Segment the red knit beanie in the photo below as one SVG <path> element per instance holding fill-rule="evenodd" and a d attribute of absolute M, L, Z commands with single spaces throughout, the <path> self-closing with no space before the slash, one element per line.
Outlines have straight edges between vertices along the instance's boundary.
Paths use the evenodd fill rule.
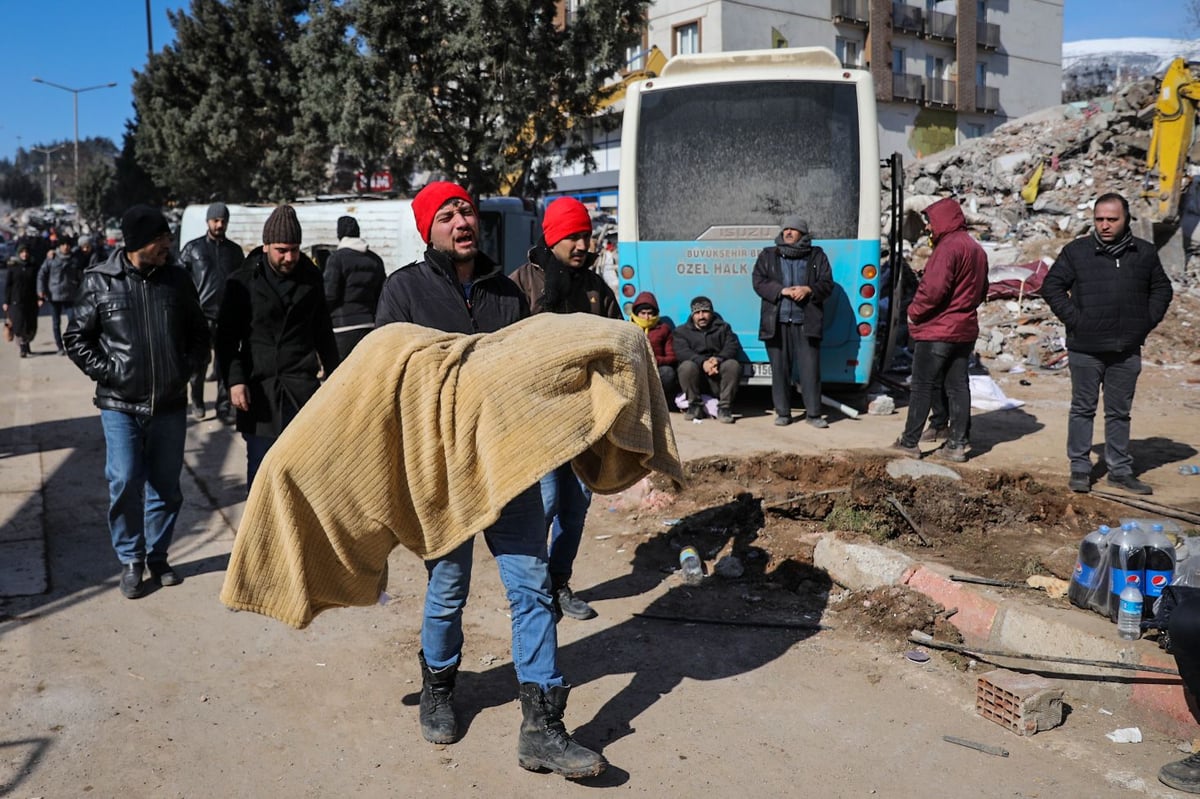
<path fill-rule="evenodd" d="M 546 208 L 543 223 L 544 239 L 551 248 L 571 234 L 587 231 L 590 235 L 592 228 L 591 219 L 587 209 L 579 200 L 568 197 L 560 197 L 549 204 Z"/>
<path fill-rule="evenodd" d="M 415 196 L 412 202 L 412 208 L 418 231 L 424 241 L 428 244 L 430 240 L 430 233 L 434 217 L 438 210 L 451 199 L 458 199 L 470 204 L 474 210 L 475 206 L 470 196 L 465 189 L 454 183 L 440 181 L 428 184 Z"/>

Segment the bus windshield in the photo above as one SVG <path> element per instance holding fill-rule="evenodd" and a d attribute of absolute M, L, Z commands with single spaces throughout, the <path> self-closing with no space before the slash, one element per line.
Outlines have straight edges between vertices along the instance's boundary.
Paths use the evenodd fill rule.
<path fill-rule="evenodd" d="M 645 91 L 642 95 L 637 147 L 638 238 L 643 241 L 689 241 L 701 239 L 712 226 L 777 226 L 782 214 L 797 213 L 806 218 L 816 238 L 854 239 L 858 233 L 860 166 L 858 146 L 860 132 L 855 85 L 842 83 L 787 81 L 757 81 L 706 84 Z"/>

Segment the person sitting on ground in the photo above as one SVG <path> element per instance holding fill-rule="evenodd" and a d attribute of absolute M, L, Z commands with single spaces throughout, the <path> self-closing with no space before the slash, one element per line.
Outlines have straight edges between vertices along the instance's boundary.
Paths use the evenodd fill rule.
<path fill-rule="evenodd" d="M 739 343 L 736 333 L 714 310 L 711 300 L 704 296 L 696 296 L 690 303 L 691 314 L 688 321 L 675 329 L 673 336 L 678 362 L 678 380 L 689 404 L 684 419 L 695 420 L 706 416 L 702 402 L 702 385 L 718 396 L 718 422 L 729 424 L 734 422 L 731 409 L 740 381 L 741 366 L 738 360 Z"/>
<path fill-rule="evenodd" d="M 644 291 L 636 297 L 632 306 L 632 321 L 645 331 L 655 357 L 658 371 L 669 409 L 674 403 L 675 396 L 679 393 L 679 387 L 676 367 L 678 362 L 671 325 L 661 317 L 657 300 L 653 293 Z"/>

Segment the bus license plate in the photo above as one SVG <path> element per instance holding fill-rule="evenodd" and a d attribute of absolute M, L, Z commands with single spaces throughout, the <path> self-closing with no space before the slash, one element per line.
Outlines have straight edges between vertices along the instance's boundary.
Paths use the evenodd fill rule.
<path fill-rule="evenodd" d="M 772 375 L 771 367 L 769 363 L 752 363 L 752 376 L 758 378 L 765 378 L 770 379 Z"/>

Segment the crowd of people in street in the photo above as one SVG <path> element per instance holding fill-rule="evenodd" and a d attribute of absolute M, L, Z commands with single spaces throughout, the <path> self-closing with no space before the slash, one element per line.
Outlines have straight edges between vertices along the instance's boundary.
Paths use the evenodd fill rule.
<path fill-rule="evenodd" d="M 421 259 L 388 274 L 352 216 L 337 221 L 338 245 L 322 270 L 301 250 L 304 232 L 291 205 L 274 208 L 251 252 L 226 238 L 230 209 L 219 201 L 207 207 L 205 235 L 183 244 L 174 265 L 170 227 L 159 209 L 134 205 L 120 220 L 124 244 L 107 255 L 86 236 L 59 240 L 45 253 L 23 239 L 8 264 L 4 304 L 6 334 L 27 358 L 42 306 L 49 303 L 55 346 L 93 380 L 105 443 L 111 544 L 121 565 L 120 592 L 131 600 L 182 580 L 167 558 L 183 498 L 180 485 L 187 417 L 206 418 L 205 382 L 216 381 L 216 417 L 233 425 L 245 441 L 247 490 L 272 444 L 366 335 L 383 324 L 410 323 L 456 334 L 492 333 L 536 314 L 590 314 L 625 322 L 621 306 L 601 264 L 616 261 L 606 242 L 594 246 L 590 211 L 575 198 L 558 198 L 545 207 L 541 237 L 511 278 L 481 250 L 476 201 L 458 184 L 434 181 L 412 199 L 413 216 L 427 248 Z M 1093 422 L 1102 388 L 1105 408 L 1105 455 L 1109 483 L 1139 495 L 1153 490 L 1135 476 L 1129 446 L 1131 409 L 1143 342 L 1165 314 L 1173 292 L 1152 244 L 1132 237 L 1125 198 L 1107 193 L 1094 203 L 1094 231 L 1064 248 L 1045 279 L 1044 296 L 1067 330 L 1072 390 L 1067 445 L 1070 490 L 1090 491 Z M 598 613 L 571 588 L 592 493 L 566 461 L 508 504 L 497 521 L 481 533 L 496 562 L 511 605 L 513 657 L 522 709 L 517 756 L 521 766 L 575 778 L 599 774 L 607 765 L 602 755 L 574 742 L 562 722 L 570 687 L 558 666 L 556 626 L 563 617 L 587 621 Z M 933 249 L 907 311 L 913 363 L 907 420 L 892 448 L 904 456 L 922 458 L 921 443 L 934 442 L 936 456 L 963 463 L 970 453 L 970 395 L 967 366 L 979 331 L 977 310 L 987 291 L 987 259 L 956 200 L 946 197 L 923 211 Z M 770 361 L 775 425 L 789 426 L 797 388 L 809 426 L 826 429 L 819 370 L 825 303 L 836 289 L 830 263 L 802 215 L 784 215 L 777 239 L 757 256 L 750 280 L 761 302 L 759 332 Z M 691 298 L 688 317 L 677 325 L 662 316 L 657 296 L 646 290 L 632 299 L 629 321 L 645 332 L 668 405 L 678 407 L 684 419 L 734 423 L 733 405 L 742 376 L 739 339 L 708 296 Z M 417 663 L 422 677 L 419 718 L 422 737 L 435 744 L 453 743 L 461 734 L 454 695 L 463 646 L 462 616 L 470 588 L 475 543 L 469 540 L 450 553 L 430 560 Z M 1200 763 L 1192 763 L 1182 778 L 1200 793 Z"/>

